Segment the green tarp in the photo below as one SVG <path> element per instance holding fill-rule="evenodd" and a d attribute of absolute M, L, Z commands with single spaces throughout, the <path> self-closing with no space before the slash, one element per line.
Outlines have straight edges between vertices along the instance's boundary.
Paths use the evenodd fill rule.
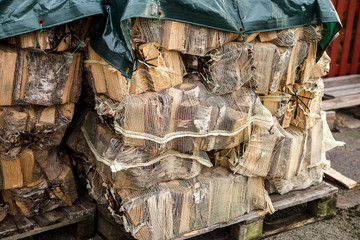
<path fill-rule="evenodd" d="M 40 29 L 37 20 L 44 19 L 44 27 L 51 27 L 83 17 L 102 13 L 102 18 L 96 20 L 96 30 L 92 32 L 91 45 L 97 53 L 113 66 L 121 71 L 125 75 L 126 69 L 131 77 L 134 62 L 131 49 L 131 18 L 138 17 L 174 20 L 208 27 L 226 31 L 247 33 L 265 31 L 277 30 L 302 26 L 313 24 L 324 23 L 326 27 L 326 34 L 319 43 L 318 58 L 335 37 L 337 33 L 342 27 L 337 14 L 330 0 L 105 0 L 101 2 L 94 0 L 42 0 L 38 1 L 32 0 L 1 0 L 0 5 L 0 39 L 7 37 Z"/>

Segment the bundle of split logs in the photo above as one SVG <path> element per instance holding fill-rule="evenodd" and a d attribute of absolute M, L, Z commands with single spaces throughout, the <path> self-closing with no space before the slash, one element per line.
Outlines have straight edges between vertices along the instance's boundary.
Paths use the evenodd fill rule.
<path fill-rule="evenodd" d="M 90 110 L 85 112 L 67 141 L 68 146 L 73 150 L 72 156 L 76 160 L 80 176 L 85 182 L 91 196 L 99 203 L 108 203 L 114 217 L 137 239 L 164 239 L 185 238 L 194 231 L 230 221 L 251 210 L 258 209 L 273 211 L 267 192 L 283 194 L 292 190 L 303 189 L 322 181 L 322 170 L 327 162 L 324 152 L 339 144 L 333 139 L 321 112 L 321 100 L 323 93 L 322 77 L 328 72 L 329 59 L 326 54 L 316 63 L 317 44 L 322 39 L 322 26 L 308 26 L 276 31 L 246 34 L 236 34 L 174 21 L 136 18 L 132 20 L 132 48 L 136 64 L 131 78 L 111 66 L 89 47 L 84 55 L 85 75 L 94 93 L 96 113 Z"/>
<path fill-rule="evenodd" d="M 321 110 L 321 101 L 324 86 L 321 78 L 328 72 L 330 59 L 326 54 L 316 63 L 317 44 L 322 38 L 322 25 L 308 26 L 269 32 L 237 34 L 175 21 L 139 18 L 133 18 L 132 23 L 132 47 L 135 63 L 132 76 L 119 71 L 103 59 L 88 45 L 78 45 L 83 42 L 91 19 L 83 19 L 61 26 L 6 39 L 0 44 L 0 201 L 0 220 L 8 213 L 29 216 L 72 203 L 77 198 L 76 185 L 67 154 L 58 148 L 74 115 L 75 104 L 79 99 L 83 76 L 93 93 L 84 95 L 93 99 L 78 107 L 77 119 L 66 141 L 71 150 L 71 156 L 76 164 L 79 177 L 85 183 L 90 195 L 100 204 L 107 204 L 117 222 L 121 223 L 137 239 L 166 239 L 185 238 L 200 229 L 212 228 L 221 223 L 232 221 L 251 210 L 274 211 L 268 193 L 284 193 L 322 182 L 323 168 L 328 164 L 324 153 L 339 144 L 332 137 Z M 74 54 L 69 50 L 80 49 Z"/>
<path fill-rule="evenodd" d="M 63 206 L 70 206 L 77 199 L 77 187 L 68 155 L 60 146 L 66 130 L 73 118 L 75 105 L 80 96 L 83 65 L 83 56 L 82 51 L 72 52 L 84 38 L 91 23 L 91 19 L 86 18 L 67 24 L 21 35 L 2 40 L 0 47 L 0 188 L 0 208 L 1 220 L 9 213 L 15 215 L 19 214 L 29 217 Z"/>

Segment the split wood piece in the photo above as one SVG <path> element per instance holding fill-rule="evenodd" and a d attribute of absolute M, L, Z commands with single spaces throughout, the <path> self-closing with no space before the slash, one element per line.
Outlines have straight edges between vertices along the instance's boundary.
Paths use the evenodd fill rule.
<path fill-rule="evenodd" d="M 74 113 L 75 104 L 71 103 L 70 104 L 58 105 L 48 107 L 38 106 L 32 106 L 28 105 L 24 106 L 0 107 L 0 134 L 1 138 L 0 142 L 2 147 L 2 152 L 0 156 L 4 158 L 16 158 L 25 148 L 24 152 L 28 151 L 26 148 L 30 146 L 41 146 L 42 148 L 50 146 L 55 146 L 60 144 L 67 128 L 71 121 Z M 31 164 L 27 166 L 31 169 Z"/>
<path fill-rule="evenodd" d="M 129 93 L 129 88 L 132 83 L 123 76 L 121 72 L 116 69 L 109 64 L 102 58 L 90 47 L 88 47 L 88 60 L 85 60 L 85 67 L 87 70 L 88 79 L 95 93 L 100 93 L 108 95 L 112 99 L 118 101 L 122 101 L 125 95 Z M 144 90 L 148 89 L 145 85 L 140 82 L 136 82 L 142 86 Z"/>
<path fill-rule="evenodd" d="M 15 214 L 19 213 L 26 216 L 32 216 L 39 213 L 49 211 L 60 206 L 70 206 L 77 197 L 77 188 L 71 168 L 69 160 L 66 155 L 59 156 L 58 149 L 54 151 L 42 150 L 42 152 L 49 152 L 45 154 L 40 154 L 36 152 L 29 160 L 33 160 L 35 156 L 35 161 L 34 170 L 30 173 L 28 168 L 15 170 L 14 172 L 17 178 L 21 176 L 19 175 L 26 176 L 27 171 L 31 175 L 30 182 L 23 182 L 22 186 L 20 186 L 20 180 L 17 179 L 17 183 L 15 182 L 16 178 L 7 179 L 8 176 L 3 174 L 2 182 L 5 182 L 2 193 L 4 201 L 10 203 L 10 213 Z M 19 159 L 23 157 L 24 153 L 19 157 Z M 4 173 L 4 165 L 1 166 Z M 12 189 L 10 185 L 14 185 Z M 50 164 L 45 164 L 46 161 Z M 0 162 L 3 164 L 3 160 Z M 40 158 L 47 157 L 44 159 Z M 27 167 L 26 161 L 25 166 Z"/>
<path fill-rule="evenodd" d="M 354 188 L 357 184 L 357 182 L 345 176 L 339 172 L 332 168 L 328 168 L 324 170 L 325 177 L 332 181 L 339 183 L 349 189 L 350 189 Z"/>
<path fill-rule="evenodd" d="M 73 103 L 77 102 L 79 97 L 81 88 L 82 58 L 82 54 L 78 52 L 73 55 L 66 64 L 65 63 L 70 55 L 68 52 L 60 54 L 48 54 L 35 52 L 30 62 L 29 60 L 33 52 L 29 50 L 23 50 L 12 48 L 1 44 L 0 49 L 0 106 L 19 105 L 38 105 L 49 106 L 58 104 Z M 58 69 L 64 64 L 62 69 L 57 73 Z"/>
<path fill-rule="evenodd" d="M 222 167 L 218 167 L 213 169 L 204 169 L 201 175 L 191 181 L 172 181 L 159 184 L 159 185 L 144 191 L 135 191 L 124 189 L 113 189 L 110 204 L 116 221 L 119 220 L 118 207 L 116 204 L 117 199 L 122 200 L 122 208 L 127 219 L 125 227 L 129 229 L 133 236 L 139 239 L 155 239 L 186 238 L 190 237 L 196 233 L 198 229 L 205 229 L 220 225 L 224 223 L 228 223 L 240 217 L 245 213 L 255 209 L 266 209 L 270 207 L 271 203 L 267 200 L 262 178 L 249 178 L 232 174 L 226 169 Z M 194 191 L 203 194 L 201 199 L 194 197 Z"/>
<path fill-rule="evenodd" d="M 310 73 L 309 78 L 311 79 L 315 79 L 320 78 L 325 76 L 329 73 L 330 67 L 330 63 L 331 59 L 330 58 L 326 52 L 324 52 L 322 56 L 317 63 L 315 63 L 311 71 L 309 69 Z M 304 71 L 303 73 L 304 74 L 309 74 Z M 314 58 L 313 60 L 315 60 Z"/>
<path fill-rule="evenodd" d="M 143 57 L 146 64 L 147 69 L 150 76 L 150 80 L 149 85 L 152 90 L 156 92 L 161 90 L 170 88 L 182 83 L 183 81 L 183 77 L 185 74 L 184 65 L 180 55 L 177 51 L 169 51 L 165 49 L 159 50 L 153 45 L 149 43 L 138 46 L 140 53 Z"/>
<path fill-rule="evenodd" d="M 204 74 L 202 75 L 206 76 L 204 83 L 210 91 L 218 95 L 230 93 L 237 90 L 241 87 L 249 82 L 253 77 L 251 69 L 251 65 L 249 59 L 248 53 L 248 49 L 245 43 L 233 42 L 224 45 L 220 48 L 209 53 L 212 59 L 209 64 L 207 68 L 203 68 Z"/>
<path fill-rule="evenodd" d="M 36 31 L 4 39 L 9 44 L 15 45 L 20 48 L 25 49 L 27 48 L 32 49 L 36 48 L 42 50 L 46 50 L 57 51 L 59 52 L 69 50 L 77 47 L 81 40 L 84 40 L 92 21 L 92 17 L 88 17 L 58 26 L 50 28 L 44 29 L 40 35 L 40 31 Z M 46 23 L 43 24 L 46 26 Z"/>
<path fill-rule="evenodd" d="M 269 94 L 264 96 L 260 96 L 260 98 L 265 108 L 269 110 L 274 117 L 275 115 L 279 122 L 283 122 L 283 118 L 286 111 L 287 105 L 289 101 L 291 96 L 289 96 L 285 94 L 280 92 L 275 92 L 277 93 Z"/>
<path fill-rule="evenodd" d="M 297 41 L 295 45 L 292 48 L 289 62 L 287 71 L 285 76 L 284 77 L 284 81 L 283 86 L 288 85 L 293 85 L 295 82 L 298 76 L 299 69 L 298 69 L 303 62 L 307 55 L 308 51 L 308 44 L 304 41 Z"/>
<path fill-rule="evenodd" d="M 240 33 L 239 35 L 236 39 L 235 41 L 239 42 L 243 42 L 244 40 L 244 38 L 245 36 L 246 41 L 249 43 L 253 41 L 258 38 L 259 33 L 248 33 L 250 34 L 245 34 L 244 33 L 244 37 L 243 37 Z"/>
<path fill-rule="evenodd" d="M 302 71 L 300 74 L 300 78 L 298 82 L 298 83 L 302 84 L 306 83 L 309 79 L 312 72 L 313 72 L 314 66 L 316 71 L 319 71 L 315 68 L 324 68 L 324 66 L 321 66 L 319 61 L 317 65 L 315 61 L 316 61 L 317 45 L 318 45 L 317 42 L 311 42 L 307 50 L 308 51 L 306 59 L 305 59 L 302 67 Z"/>
<path fill-rule="evenodd" d="M 257 126 L 256 123 L 253 128 L 251 136 L 249 142 L 240 147 L 234 148 L 235 153 L 231 154 L 229 161 L 231 165 L 230 169 L 235 173 L 250 177 L 254 176 L 259 177 L 266 177 L 270 169 L 272 162 L 272 158 L 274 151 L 277 151 L 278 146 L 282 143 L 285 137 L 278 128 L 279 124 L 275 124 L 269 131 L 269 128 L 265 126 Z M 243 152 L 242 156 L 240 151 L 244 151 Z"/>
<path fill-rule="evenodd" d="M 156 27 L 157 29 L 154 40 L 154 44 L 169 50 L 174 50 L 182 53 L 200 56 L 204 56 L 209 51 L 220 47 L 226 43 L 232 41 L 238 37 L 238 34 L 225 32 L 213 29 L 207 28 L 185 23 L 167 20 L 161 20 L 157 28 L 158 19 L 136 18 L 133 27 L 133 42 L 140 44 L 143 43 L 148 43 L 152 42 Z"/>
<path fill-rule="evenodd" d="M 277 38 L 278 36 L 277 37 L 277 32 L 275 31 L 271 31 L 267 32 L 260 32 L 258 37 L 261 43 L 262 42 L 268 42 L 273 40 Z"/>
<path fill-rule="evenodd" d="M 285 66 L 281 67 L 277 65 L 286 65 L 286 63 L 280 61 L 280 53 L 276 45 L 269 43 L 255 43 L 254 46 L 254 61 L 256 66 L 254 80 L 256 81 L 257 85 L 256 89 L 259 94 L 268 94 L 271 82 L 274 77 L 275 69 L 285 68 Z M 280 80 L 282 76 L 277 76 Z"/>

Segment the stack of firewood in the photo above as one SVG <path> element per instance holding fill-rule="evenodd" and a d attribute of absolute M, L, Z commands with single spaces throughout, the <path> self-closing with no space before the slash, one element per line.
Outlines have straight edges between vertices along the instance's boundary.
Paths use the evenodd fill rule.
<path fill-rule="evenodd" d="M 322 170 L 326 164 L 325 151 L 329 150 L 334 142 L 321 112 L 321 100 L 323 93 L 322 77 L 328 72 L 329 59 L 326 54 L 316 63 L 317 44 L 322 38 L 322 26 L 309 26 L 277 31 L 246 34 L 236 34 L 174 21 L 137 18 L 132 20 L 132 41 L 133 55 L 136 62 L 132 78 L 114 68 L 88 47 L 84 61 L 86 77 L 95 95 L 95 111 L 87 110 L 79 120 L 67 143 L 73 150 L 81 178 L 85 180 L 90 194 L 99 203 L 108 203 L 115 219 L 138 239 L 168 239 L 184 237 L 190 232 L 232 220 L 252 210 L 259 209 L 273 211 L 268 193 L 277 192 L 283 194 L 294 189 L 303 189 L 322 181 Z"/>
<path fill-rule="evenodd" d="M 75 104 L 78 100 L 81 92 L 81 78 L 83 66 L 83 54 L 79 51 L 72 55 L 72 51 L 77 47 L 79 40 L 85 36 L 90 23 L 86 18 L 73 23 L 9 38 L 2 40 L 0 47 L 0 168 L 0 184 L 1 200 L 6 207 L 1 208 L 1 217 L 7 213 L 24 215 L 29 217 L 62 206 L 70 206 L 77 197 L 77 187 L 68 155 L 60 147 L 64 134 L 74 115 Z"/>

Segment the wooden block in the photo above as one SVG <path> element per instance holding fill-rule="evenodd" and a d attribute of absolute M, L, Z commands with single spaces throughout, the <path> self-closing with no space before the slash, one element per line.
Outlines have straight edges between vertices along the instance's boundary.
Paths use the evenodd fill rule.
<path fill-rule="evenodd" d="M 316 200 L 308 203 L 308 207 L 307 210 L 315 216 L 320 218 L 325 219 L 330 218 L 336 216 L 337 212 L 336 203 L 337 203 L 337 199 L 338 198 L 334 197 L 326 200 Z"/>
<path fill-rule="evenodd" d="M 316 64 L 315 63 L 316 59 L 317 47 L 317 42 L 311 42 L 308 48 L 308 52 L 307 57 L 304 62 L 303 65 L 302 73 L 300 77 L 299 83 L 302 84 L 303 84 L 309 80 L 311 74 L 314 70 L 314 66 L 318 65 Z"/>
<path fill-rule="evenodd" d="M 234 239 L 239 240 L 249 240 L 261 238 L 263 231 L 263 220 L 261 220 L 248 224 L 238 224 L 231 226 L 230 230 L 230 234 Z"/>
<path fill-rule="evenodd" d="M 56 71 L 64 64 L 70 55 L 70 53 L 54 54 L 48 54 L 35 52 L 30 63 L 29 60 L 33 51 L 12 48 L 1 44 L 0 49 L 0 69 L 6 69 L 6 74 L 0 72 L 1 76 L 0 81 L 1 90 L 0 105 L 5 106 L 20 104 L 21 105 L 29 105 L 27 104 L 49 106 L 64 103 L 72 102 L 73 103 L 77 101 L 80 94 L 81 84 L 81 70 L 82 54 L 79 52 L 75 53 L 59 72 Z"/>
<path fill-rule="evenodd" d="M 255 40 L 259 34 L 260 33 L 252 33 L 248 34 L 244 34 L 244 36 L 247 42 L 249 43 Z M 242 42 L 244 41 L 244 39 L 242 35 L 240 33 L 239 35 L 236 39 L 235 41 Z"/>
<path fill-rule="evenodd" d="M 4 46 L 0 46 L 0 105 L 10 105 L 12 104 L 12 100 L 14 81 L 16 68 L 16 64 L 18 55 L 17 51 L 15 51 L 12 49 Z"/>
<path fill-rule="evenodd" d="M 331 131 L 334 127 L 334 124 L 336 116 L 336 112 L 334 111 L 326 111 L 326 120 L 328 125 Z"/>
<path fill-rule="evenodd" d="M 304 60 L 307 55 L 308 45 L 305 41 L 297 41 L 295 45 L 293 47 L 291 53 L 287 71 L 286 75 L 284 76 L 285 80 L 284 85 L 291 85 L 295 83 L 297 72 L 297 70 L 300 65 Z"/>
<path fill-rule="evenodd" d="M 268 42 L 273 40 L 277 38 L 277 32 L 275 31 L 272 31 L 268 32 L 263 32 L 259 33 L 259 37 L 258 35 L 260 42 Z"/>
<path fill-rule="evenodd" d="M 18 232 L 18 229 L 14 221 L 13 222 L 13 217 L 8 215 L 1 223 L 0 226 L 0 238 L 5 238 L 5 237 L 13 235 Z"/>
<path fill-rule="evenodd" d="M 55 106 L 51 106 L 51 107 L 44 108 L 44 109 L 41 113 L 39 120 L 40 123 L 47 124 L 55 124 L 56 108 Z"/>
<path fill-rule="evenodd" d="M 170 77 L 167 71 L 167 68 L 164 57 L 162 55 L 161 56 L 159 51 L 155 46 L 148 43 L 149 44 L 144 44 L 140 46 L 139 45 L 139 50 L 144 57 L 144 59 L 147 55 L 148 63 L 155 67 L 149 67 L 148 70 L 151 77 L 151 83 L 150 85 L 153 91 L 158 91 L 172 87 L 171 86 L 171 82 Z"/>
<path fill-rule="evenodd" d="M 34 181 L 33 176 L 34 173 L 33 173 L 35 162 L 35 160 L 33 152 L 31 149 L 27 148 L 28 149 L 24 149 L 22 154 L 19 157 L 21 165 L 21 167 L 23 175 L 24 185 L 26 185 Z"/>
<path fill-rule="evenodd" d="M 34 225 L 33 224 L 29 219 L 24 216 L 21 216 L 18 215 L 14 216 L 14 221 L 18 228 L 18 232 L 21 233 L 34 229 Z"/>
<path fill-rule="evenodd" d="M 339 183 L 349 189 L 350 189 L 354 188 L 357 184 L 357 182 L 345 176 L 339 172 L 332 168 L 328 168 L 324 170 L 325 177 L 330 180 Z"/>
<path fill-rule="evenodd" d="M 23 174 L 21 168 L 21 162 L 19 158 L 12 159 L 8 159 L 0 158 L 1 169 L 2 175 L 2 180 L 3 186 L 1 186 L 1 189 L 6 189 L 19 188 L 23 186 L 23 182 L 24 182 L 23 178 Z"/>
<path fill-rule="evenodd" d="M 63 221 L 65 218 L 65 216 L 61 210 L 53 210 L 48 212 L 47 212 L 40 214 L 42 215 L 34 216 L 33 218 L 39 225 L 43 227 L 46 226 Z"/>

